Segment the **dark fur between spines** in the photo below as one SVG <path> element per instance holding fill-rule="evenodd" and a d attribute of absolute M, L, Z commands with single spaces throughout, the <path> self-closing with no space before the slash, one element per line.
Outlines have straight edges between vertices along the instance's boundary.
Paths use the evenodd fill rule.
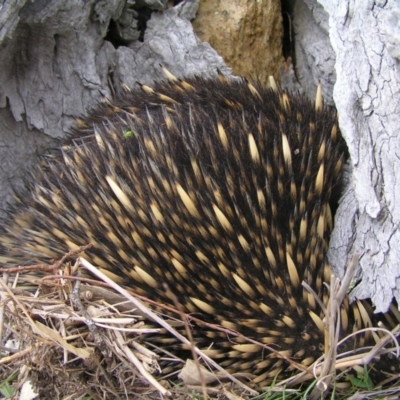
<path fill-rule="evenodd" d="M 326 301 L 323 284 L 329 277 L 330 269 L 325 257 L 332 221 L 329 205 L 332 191 L 340 178 L 343 161 L 343 145 L 334 111 L 312 103 L 301 95 L 270 89 L 242 80 L 192 78 L 182 81 L 167 74 L 168 81 L 155 84 L 152 88 L 142 85 L 141 90 L 126 90 L 119 99 L 105 101 L 80 121 L 58 152 L 47 160 L 48 167 L 36 184 L 30 185 L 30 193 L 11 210 L 12 217 L 3 222 L 0 261 L 6 265 L 28 264 L 60 257 L 71 248 L 91 242 L 96 245 L 86 255 L 92 262 L 110 273 L 117 280 L 138 293 L 161 302 L 171 302 L 162 285 L 166 281 L 186 310 L 209 322 L 217 323 L 279 349 L 283 354 L 309 366 L 320 354 L 324 341 L 321 326 L 323 315 L 314 298 L 300 283 L 304 280 Z M 238 338 L 200 326 L 195 326 L 193 334 L 197 345 L 206 350 L 231 372 L 239 371 L 252 374 L 254 383 L 262 385 L 269 382 L 278 374 L 287 372 L 288 365 L 281 359 Z M 343 335 L 353 330 L 360 303 L 350 308 L 346 299 L 343 309 Z M 181 348 L 175 339 L 157 335 L 148 339 L 161 346 L 168 344 L 168 351 Z M 360 316 L 356 322 L 361 327 L 366 321 Z"/>

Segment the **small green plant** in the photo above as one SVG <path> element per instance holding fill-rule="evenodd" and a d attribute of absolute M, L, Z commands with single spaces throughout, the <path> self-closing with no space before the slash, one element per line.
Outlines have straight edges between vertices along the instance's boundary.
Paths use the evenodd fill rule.
<path fill-rule="evenodd" d="M 134 132 L 130 130 L 127 130 L 123 132 L 123 137 L 126 139 L 130 139 L 134 136 Z"/>
<path fill-rule="evenodd" d="M 11 375 L 11 376 L 1 383 L 0 384 L 0 392 L 2 396 L 4 396 L 5 399 L 12 399 L 16 394 L 16 388 L 14 387 L 10 384 L 16 377 L 16 375 Z"/>
<path fill-rule="evenodd" d="M 364 389 L 368 391 L 372 391 L 374 386 L 369 374 L 369 372 L 366 366 L 365 365 L 362 373 L 357 373 L 357 377 L 351 376 L 350 375 L 349 380 L 354 387 L 358 389 Z"/>
<path fill-rule="evenodd" d="M 286 386 L 280 387 L 275 387 L 277 377 L 275 377 L 273 382 L 271 383 L 271 387 L 265 392 L 251 399 L 252 400 L 299 400 L 303 399 L 301 391 L 295 389 L 291 389 L 284 387 Z"/>

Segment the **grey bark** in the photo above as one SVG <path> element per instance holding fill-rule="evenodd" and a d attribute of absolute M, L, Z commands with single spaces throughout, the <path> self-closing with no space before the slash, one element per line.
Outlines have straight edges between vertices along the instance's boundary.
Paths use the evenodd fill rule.
<path fill-rule="evenodd" d="M 350 154 L 350 178 L 337 214 L 336 227 L 331 243 L 330 260 L 342 272 L 353 253 L 360 254 L 359 283 L 352 292 L 352 297 L 363 298 L 371 297 L 376 306 L 376 311 L 386 311 L 394 295 L 400 301 L 400 233 L 399 229 L 400 217 L 400 150 L 399 125 L 400 108 L 399 53 L 400 28 L 399 23 L 400 8 L 397 1 L 365 1 L 319 0 L 329 15 L 329 34 L 336 56 L 335 68 L 337 77 L 333 95 L 338 112 L 341 131 L 347 142 Z"/>
<path fill-rule="evenodd" d="M 321 81 L 326 88 L 324 93 L 329 102 L 333 100 L 338 111 L 340 127 L 348 145 L 350 157 L 346 172 L 344 193 L 336 216 L 335 227 L 330 244 L 329 259 L 337 275 L 342 276 L 353 254 L 359 254 L 359 269 L 354 280 L 355 287 L 351 293 L 352 298 L 371 298 L 378 312 L 386 310 L 394 296 L 400 301 L 400 234 L 399 230 L 400 216 L 400 184 L 398 171 L 400 167 L 400 146 L 398 130 L 399 110 L 400 11 L 400 4 L 394 0 L 385 1 L 297 0 L 294 10 L 294 25 L 296 45 L 296 69 L 298 78 L 307 93 L 311 96 L 316 82 Z M 328 95 L 334 84 L 333 95 Z"/>
<path fill-rule="evenodd" d="M 302 88 L 309 98 L 315 98 L 317 84 L 321 82 L 323 93 L 325 104 L 333 105 L 333 86 L 336 80 L 336 76 L 334 67 L 335 63 L 335 54 L 331 45 L 328 33 L 328 15 L 321 6 L 317 4 L 312 0 L 304 2 L 301 0 L 295 2 L 293 13 L 293 29 L 295 37 L 295 53 L 296 71 L 297 77 Z"/>

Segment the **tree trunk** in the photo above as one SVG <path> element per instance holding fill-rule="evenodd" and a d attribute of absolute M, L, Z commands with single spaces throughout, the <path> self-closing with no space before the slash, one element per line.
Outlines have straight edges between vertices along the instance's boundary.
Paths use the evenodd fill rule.
<path fill-rule="evenodd" d="M 329 33 L 336 56 L 335 68 L 337 77 L 333 95 L 339 116 L 339 125 L 348 145 L 350 154 L 348 182 L 337 214 L 336 227 L 331 243 L 330 260 L 342 271 L 354 253 L 359 254 L 361 270 L 357 276 L 361 280 L 352 292 L 352 297 L 363 298 L 371 297 L 378 311 L 386 310 L 394 296 L 400 301 L 400 229 L 400 176 L 396 172 L 400 167 L 400 144 L 399 129 L 400 97 L 399 64 L 400 56 L 399 47 L 400 29 L 399 25 L 400 7 L 397 1 L 365 1 L 319 0 L 329 15 Z"/>

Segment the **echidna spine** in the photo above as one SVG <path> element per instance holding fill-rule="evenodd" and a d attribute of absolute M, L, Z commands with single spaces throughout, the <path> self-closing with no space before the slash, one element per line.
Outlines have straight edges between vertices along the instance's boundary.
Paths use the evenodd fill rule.
<path fill-rule="evenodd" d="M 6 265 L 26 264 L 58 258 L 70 249 L 92 242 L 95 246 L 86 253 L 92 262 L 140 294 L 164 303 L 171 303 L 162 283 L 166 282 L 176 295 L 186 311 L 198 315 L 207 322 L 216 323 L 279 349 L 281 354 L 307 366 L 318 357 L 324 344 L 323 313 L 313 297 L 302 285 L 303 280 L 322 298 L 326 299 L 324 284 L 330 269 L 325 257 L 332 220 L 329 202 L 340 177 L 344 156 L 335 112 L 323 106 L 320 94 L 315 105 L 303 96 L 282 91 L 275 85 L 270 89 L 241 80 L 195 78 L 180 80 L 167 73 L 168 81 L 156 84 L 151 88 L 142 84 L 140 90 L 126 90 L 118 99 L 105 101 L 83 118 L 53 156 L 47 159 L 47 167 L 36 183 L 29 184 L 29 192 L 11 211 L 11 218 L 2 221 L 0 262 Z M 227 370 L 250 373 L 254 383 L 262 385 L 291 370 L 282 358 L 241 340 L 199 325 L 194 327 L 193 335 L 198 347 L 208 350 Z M 345 303 L 342 309 L 342 335 L 369 320 L 369 314 Z M 168 343 L 170 351 L 179 351 L 181 345 L 171 338 L 154 336 L 148 339 L 157 343 Z"/>

